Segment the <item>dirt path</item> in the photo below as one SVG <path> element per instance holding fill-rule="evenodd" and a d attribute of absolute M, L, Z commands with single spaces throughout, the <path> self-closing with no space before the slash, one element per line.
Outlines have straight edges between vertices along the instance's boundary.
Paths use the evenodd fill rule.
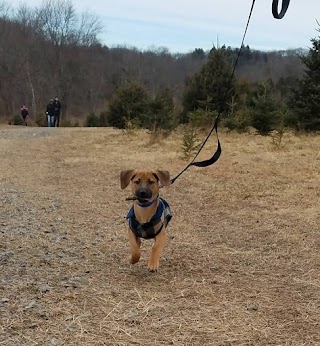
<path fill-rule="evenodd" d="M 124 217 L 130 205 L 125 199 L 128 194 L 119 188 L 119 173 L 122 169 L 139 167 L 166 168 L 176 174 L 185 164 L 179 157 L 179 142 L 176 136 L 163 143 L 150 146 L 146 135 L 142 133 L 132 136 L 110 129 L 47 129 L 21 128 L 0 128 L 0 345 L 10 346 L 25 345 L 71 346 L 88 345 L 196 345 L 238 346 L 245 345 L 320 345 L 320 137 L 286 137 L 284 148 L 277 150 L 272 147 L 270 139 L 251 135 L 222 135 L 223 157 L 214 167 L 200 170 L 192 169 L 171 187 L 163 190 L 163 195 L 170 203 L 174 213 L 167 246 L 158 273 L 148 273 L 146 264 L 152 242 L 144 242 L 142 259 L 136 266 L 130 266 L 127 260 L 129 250 Z"/>

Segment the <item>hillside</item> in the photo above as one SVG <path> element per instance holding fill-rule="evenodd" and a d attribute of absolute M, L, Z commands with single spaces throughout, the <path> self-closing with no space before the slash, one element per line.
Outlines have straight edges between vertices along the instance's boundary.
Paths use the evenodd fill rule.
<path fill-rule="evenodd" d="M 99 42 L 100 25 L 98 16 L 86 14 L 83 18 L 79 16 L 69 2 L 58 3 L 53 1 L 51 5 L 45 3 L 37 10 L 26 5 L 9 16 L 0 6 L 0 44 L 2 48 L 0 56 L 0 117 L 8 119 L 19 113 L 22 104 L 27 104 L 34 118 L 43 113 L 49 100 L 57 95 L 62 102 L 64 114 L 69 117 L 83 119 L 91 113 L 105 111 L 115 89 L 135 80 L 145 87 L 153 98 L 163 88 L 169 88 L 177 106 L 180 107 L 186 78 L 197 72 L 206 61 L 209 53 L 198 47 L 188 54 L 171 54 L 165 47 L 147 51 L 140 51 L 134 48 L 124 47 L 110 47 Z M 265 52 L 252 50 L 247 45 L 239 62 L 236 76 L 254 85 L 263 80 L 271 79 L 278 91 L 288 88 L 294 80 L 302 76 L 303 66 L 298 56 L 303 52 L 299 49 L 275 52 Z M 237 47 L 225 47 L 228 60 L 233 63 L 238 49 Z"/>

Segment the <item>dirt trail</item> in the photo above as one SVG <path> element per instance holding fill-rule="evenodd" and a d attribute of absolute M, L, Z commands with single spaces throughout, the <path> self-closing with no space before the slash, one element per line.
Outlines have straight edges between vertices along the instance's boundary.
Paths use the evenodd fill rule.
<path fill-rule="evenodd" d="M 149 145 L 147 135 L 141 132 L 132 137 L 112 129 L 65 128 L 53 129 L 0 127 L 0 345 L 10 346 L 39 345 L 57 346 L 102 345 L 212 345 L 218 346 L 265 345 L 320 345 L 320 215 L 320 136 L 286 136 L 283 149 L 274 149 L 270 139 L 252 135 L 222 134 L 223 155 L 215 167 L 190 170 L 170 188 L 162 189 L 163 196 L 170 202 L 174 215 L 170 227 L 168 243 L 158 273 L 149 273 L 146 267 L 152 241 L 144 242 L 142 260 L 133 267 L 126 261 L 129 253 L 124 217 L 130 205 L 125 199 L 128 193 L 119 189 L 119 173 L 122 169 L 140 167 L 165 168 L 175 174 L 186 164 L 179 157 L 180 138 L 176 135 L 161 143 Z"/>

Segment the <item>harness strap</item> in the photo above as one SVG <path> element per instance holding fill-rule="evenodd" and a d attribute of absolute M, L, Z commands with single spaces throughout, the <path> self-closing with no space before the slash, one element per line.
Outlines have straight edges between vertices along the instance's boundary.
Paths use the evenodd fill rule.
<path fill-rule="evenodd" d="M 172 217 L 172 213 L 169 204 L 162 198 L 160 198 L 159 203 L 159 208 L 154 216 L 149 222 L 142 224 L 137 221 L 134 214 L 133 207 L 129 212 L 127 217 L 130 228 L 135 235 L 140 238 L 149 239 L 155 238 L 158 234 L 162 231 L 163 227 L 166 227 L 170 221 Z M 160 224 L 160 229 L 156 230 L 155 227 Z M 161 213 L 159 216 L 159 212 Z"/>

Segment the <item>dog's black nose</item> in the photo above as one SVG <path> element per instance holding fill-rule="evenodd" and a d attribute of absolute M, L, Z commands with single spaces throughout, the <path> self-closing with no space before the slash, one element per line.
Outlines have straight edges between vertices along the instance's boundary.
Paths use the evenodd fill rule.
<path fill-rule="evenodd" d="M 145 189 L 141 189 L 137 191 L 136 194 L 138 198 L 147 199 L 152 197 L 152 193 L 149 191 Z"/>

